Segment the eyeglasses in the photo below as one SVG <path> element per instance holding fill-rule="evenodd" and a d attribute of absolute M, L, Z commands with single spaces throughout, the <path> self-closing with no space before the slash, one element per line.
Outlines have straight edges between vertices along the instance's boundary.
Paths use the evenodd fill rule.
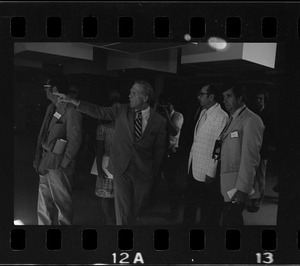
<path fill-rule="evenodd" d="M 53 85 L 47 84 L 43 84 L 43 90 L 45 91 L 49 90 L 52 91 Z"/>

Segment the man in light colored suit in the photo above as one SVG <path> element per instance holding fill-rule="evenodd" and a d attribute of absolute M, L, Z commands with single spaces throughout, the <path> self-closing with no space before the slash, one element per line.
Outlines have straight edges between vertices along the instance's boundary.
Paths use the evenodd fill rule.
<path fill-rule="evenodd" d="M 260 117 L 248 109 L 244 103 L 245 89 L 242 85 L 232 85 L 226 87 L 223 93 L 224 99 L 224 104 L 226 109 L 230 114 L 230 119 L 220 137 L 222 143 L 221 147 L 220 164 L 221 192 L 224 198 L 225 203 L 223 208 L 222 225 L 229 226 L 239 226 L 244 224 L 242 213 L 245 207 L 245 204 L 249 196 L 254 193 L 253 188 L 253 184 L 260 161 L 260 150 L 263 138 L 264 126 Z"/>
<path fill-rule="evenodd" d="M 102 107 L 92 104 L 74 99 L 66 95 L 58 94 L 61 102 L 70 102 L 77 106 L 76 110 L 95 118 L 110 121 L 116 121 L 115 130 L 115 138 L 110 154 L 109 171 L 114 177 L 114 184 L 116 219 L 117 225 L 125 225 L 134 224 L 140 213 L 141 207 L 148 195 L 151 187 L 154 176 L 157 175 L 161 164 L 163 160 L 166 147 L 166 120 L 148 105 L 153 98 L 154 93 L 150 83 L 143 81 L 136 81 L 132 87 L 129 96 L 130 104 L 124 104 L 119 106 L 107 107 Z"/>
<path fill-rule="evenodd" d="M 199 92 L 198 99 L 202 108 L 200 115 L 195 127 L 193 144 L 190 153 L 188 164 L 188 184 L 186 196 L 186 206 L 184 212 L 184 218 L 183 222 L 187 224 L 191 224 L 195 223 L 197 209 L 200 205 L 201 213 L 201 224 L 206 226 L 219 225 L 222 211 L 222 199 L 220 194 L 219 179 L 215 178 L 217 169 L 217 161 L 211 158 L 215 142 L 226 124 L 228 116 L 221 108 L 216 100 L 218 95 L 218 86 L 213 84 L 203 86 Z"/>
<path fill-rule="evenodd" d="M 48 106 L 42 126 L 38 137 L 36 153 L 33 165 L 40 177 L 37 212 L 39 225 L 50 225 L 54 223 L 54 208 L 56 207 L 58 211 L 58 225 L 72 225 L 73 209 L 72 193 L 73 177 L 75 165 L 75 158 L 80 147 L 81 143 L 81 127 L 82 117 L 80 113 L 76 110 L 72 104 L 64 104 L 57 102 L 58 97 L 52 93 L 59 92 L 69 92 L 69 85 L 67 81 L 64 77 L 54 77 L 47 79 L 44 85 L 44 89 L 47 97 L 52 103 Z"/>

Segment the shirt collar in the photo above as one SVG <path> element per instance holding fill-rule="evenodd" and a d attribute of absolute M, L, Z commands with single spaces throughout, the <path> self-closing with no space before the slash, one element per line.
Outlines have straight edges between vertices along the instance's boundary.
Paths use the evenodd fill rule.
<path fill-rule="evenodd" d="M 149 105 L 146 109 L 142 110 L 141 109 L 142 115 L 142 117 L 144 117 L 148 115 L 149 115 L 150 111 L 150 107 Z M 138 112 L 140 110 L 135 110 L 135 112 Z"/>
<path fill-rule="evenodd" d="M 58 110 L 61 110 L 66 108 L 68 104 L 69 103 L 63 103 L 57 102 L 54 104 Z"/>
<path fill-rule="evenodd" d="M 203 110 L 206 110 L 207 117 L 208 116 L 215 110 L 215 107 L 216 109 L 219 104 L 217 103 L 215 104 L 208 109 L 207 110 L 205 109 Z"/>
<path fill-rule="evenodd" d="M 233 120 L 234 119 L 239 115 L 243 108 L 247 108 L 246 107 L 245 103 L 244 105 L 240 107 L 240 108 L 236 110 L 232 116 Z"/>

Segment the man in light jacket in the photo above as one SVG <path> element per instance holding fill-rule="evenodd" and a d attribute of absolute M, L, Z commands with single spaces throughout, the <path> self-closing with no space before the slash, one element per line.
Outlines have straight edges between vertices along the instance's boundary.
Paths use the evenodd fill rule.
<path fill-rule="evenodd" d="M 36 153 L 33 165 L 39 175 L 39 186 L 37 210 L 38 220 L 38 225 L 50 225 L 54 224 L 54 212 L 56 207 L 58 214 L 58 225 L 71 225 L 73 217 L 73 203 L 72 196 L 73 182 L 73 177 L 75 169 L 76 157 L 81 144 L 81 129 L 82 117 L 81 113 L 76 110 L 72 104 L 58 102 L 58 96 L 53 94 L 58 92 L 65 93 L 71 93 L 69 85 L 65 77 L 55 77 L 47 78 L 44 84 L 44 89 L 46 96 L 51 102 L 47 109 L 43 123 L 38 137 Z"/>
<path fill-rule="evenodd" d="M 221 108 L 220 104 L 217 103 L 217 98 L 219 89 L 217 85 L 210 84 L 202 87 L 198 94 L 198 99 L 202 108 L 200 115 L 195 127 L 194 134 L 194 139 L 190 153 L 188 164 L 188 183 L 186 197 L 186 206 L 184 212 L 184 218 L 183 222 L 186 224 L 195 224 L 197 208 L 200 207 L 201 211 L 201 225 L 210 226 L 219 225 L 222 211 L 222 198 L 220 192 L 220 184 L 216 174 L 217 168 L 217 161 L 211 158 L 215 142 L 226 124 L 228 116 Z"/>
<path fill-rule="evenodd" d="M 254 193 L 253 184 L 257 169 L 260 162 L 260 150 L 263 138 L 264 126 L 260 117 L 248 109 L 244 103 L 245 89 L 242 85 L 232 85 L 225 88 L 223 93 L 225 109 L 230 113 L 230 119 L 220 137 L 222 143 L 221 147 L 220 162 L 221 191 L 225 201 L 223 210 L 222 225 L 227 226 L 239 226 L 244 225 L 242 213 L 245 207 L 245 204 L 249 196 Z"/>

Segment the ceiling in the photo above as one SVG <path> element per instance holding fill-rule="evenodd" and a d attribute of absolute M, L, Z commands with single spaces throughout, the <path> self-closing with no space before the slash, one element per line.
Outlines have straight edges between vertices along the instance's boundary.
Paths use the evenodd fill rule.
<path fill-rule="evenodd" d="M 192 44 L 188 42 L 181 43 L 163 42 L 141 43 L 96 43 L 88 42 L 86 43 L 80 43 L 82 46 L 93 50 L 93 61 L 82 58 L 77 58 L 73 56 L 66 56 L 31 50 L 25 50 L 15 54 L 15 65 L 21 67 L 26 67 L 26 61 L 30 61 L 39 62 L 41 66 L 48 64 L 55 66 L 62 66 L 68 64 L 81 64 L 79 63 L 106 65 L 107 58 L 112 52 L 126 56 L 141 56 L 149 53 L 154 55 L 176 49 L 180 56 L 182 48 Z M 275 68 L 274 69 L 257 64 L 244 60 L 234 60 L 207 62 L 202 62 L 187 64 L 181 64 L 179 55 L 177 65 L 177 74 L 164 73 L 168 76 L 174 76 L 174 78 L 199 80 L 208 79 L 219 79 L 232 77 L 244 80 L 271 83 L 273 82 L 273 77 L 284 72 L 284 58 L 285 60 L 284 46 L 278 43 L 276 54 Z M 204 43 L 198 51 L 200 53 L 209 53 L 215 50 Z M 143 69 L 150 74 L 158 71 Z"/>
<path fill-rule="evenodd" d="M 123 53 L 143 53 L 148 52 L 159 51 L 167 49 L 180 48 L 190 44 L 188 43 L 175 43 L 167 42 L 169 43 L 164 42 L 138 43 L 123 43 L 117 42 L 119 43 L 87 43 L 90 45 L 96 48 L 104 49 L 106 50 L 110 50 Z"/>

